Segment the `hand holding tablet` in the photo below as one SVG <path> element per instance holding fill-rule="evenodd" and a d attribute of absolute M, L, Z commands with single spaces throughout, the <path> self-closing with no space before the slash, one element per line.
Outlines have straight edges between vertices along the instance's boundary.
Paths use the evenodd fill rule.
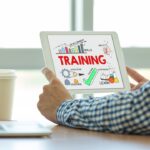
<path fill-rule="evenodd" d="M 55 72 L 57 76 L 68 90 L 73 93 L 91 93 L 110 92 L 114 92 L 126 90 L 129 90 L 129 83 L 127 75 L 123 58 L 122 50 L 119 43 L 118 38 L 116 33 L 112 32 L 40 32 L 41 39 L 45 61 L 47 67 Z"/>

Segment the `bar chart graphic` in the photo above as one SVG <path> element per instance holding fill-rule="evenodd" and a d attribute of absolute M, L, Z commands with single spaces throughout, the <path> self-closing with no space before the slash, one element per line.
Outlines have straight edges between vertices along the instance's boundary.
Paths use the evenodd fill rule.
<path fill-rule="evenodd" d="M 86 41 L 83 39 L 76 41 L 72 43 L 66 44 L 68 43 L 64 43 L 54 48 L 57 50 L 57 54 L 74 54 L 85 53 L 84 45 Z"/>

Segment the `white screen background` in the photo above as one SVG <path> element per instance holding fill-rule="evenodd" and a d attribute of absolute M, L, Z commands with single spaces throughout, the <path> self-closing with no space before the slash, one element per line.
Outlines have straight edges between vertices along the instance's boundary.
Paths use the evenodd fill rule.
<path fill-rule="evenodd" d="M 48 36 L 51 52 L 51 53 L 57 77 L 64 83 L 66 88 L 69 89 L 97 89 L 116 88 L 123 88 L 123 84 L 121 76 L 117 59 L 113 42 L 111 35 L 50 35 Z M 100 55 L 104 55 L 104 59 L 105 58 L 107 63 L 106 64 L 82 65 L 72 64 L 74 65 L 61 65 L 60 61 L 58 57 L 59 56 L 68 56 L 70 60 L 72 56 L 88 56 L 91 55 L 96 56 Z M 88 49 L 90 51 L 86 51 L 86 53 L 61 54 L 58 52 L 60 48 L 64 46 L 64 42 L 67 45 L 76 41 L 82 40 L 80 39 L 84 39 L 86 41 L 84 45 L 84 49 Z M 97 72 L 90 85 L 85 84 L 84 80 L 88 80 L 89 77 L 93 67 L 94 68 L 98 71 Z M 110 79 L 110 74 L 111 76 L 113 72 L 116 80 L 117 78 L 117 83 L 110 83 L 108 79 Z M 69 75 L 67 78 L 63 76 L 62 72 L 64 69 L 69 71 Z M 104 53 L 104 49 L 106 49 L 110 50 L 109 55 Z M 75 71 L 76 76 L 74 77 L 73 75 Z M 66 85 L 65 80 L 68 80 L 67 84 Z M 81 76 L 78 75 L 81 74 L 85 74 Z"/>

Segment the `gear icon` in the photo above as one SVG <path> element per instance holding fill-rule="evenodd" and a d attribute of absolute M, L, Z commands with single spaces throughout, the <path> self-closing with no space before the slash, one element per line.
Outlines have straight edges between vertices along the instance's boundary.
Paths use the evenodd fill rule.
<path fill-rule="evenodd" d="M 66 78 L 70 78 L 71 74 L 70 76 L 70 71 L 67 69 L 62 69 L 61 74 L 62 72 L 62 76 Z"/>

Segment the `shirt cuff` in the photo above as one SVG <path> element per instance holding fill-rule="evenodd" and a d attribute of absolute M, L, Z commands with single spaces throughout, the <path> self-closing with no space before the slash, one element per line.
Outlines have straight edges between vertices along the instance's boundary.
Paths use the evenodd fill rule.
<path fill-rule="evenodd" d="M 70 109 L 72 105 L 73 101 L 74 100 L 67 100 L 65 101 L 61 104 L 57 110 L 57 115 L 56 113 L 58 123 L 64 125 L 69 125 L 70 126 L 67 122 L 68 119 L 70 115 L 70 112 L 69 114 L 70 110 L 69 112 Z"/>

